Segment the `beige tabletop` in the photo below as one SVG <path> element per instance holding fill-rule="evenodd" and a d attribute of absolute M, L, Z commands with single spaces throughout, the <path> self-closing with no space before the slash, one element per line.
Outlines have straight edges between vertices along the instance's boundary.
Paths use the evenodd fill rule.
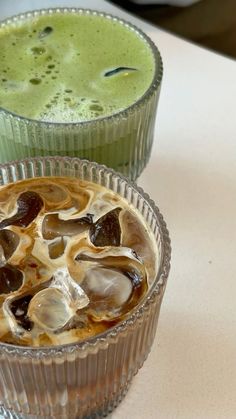
<path fill-rule="evenodd" d="M 128 19 L 143 29 L 158 45 L 164 60 L 164 75 L 152 154 L 149 164 L 138 181 L 157 203 L 164 215 L 169 227 L 173 247 L 172 269 L 163 303 L 156 337 L 150 356 L 134 380 L 127 396 L 112 415 L 111 419 L 236 419 L 236 110 L 236 62 L 188 43 L 127 14 L 103 0 L 74 0 L 70 1 L 38 0 L 0 0 L 0 18 L 26 10 L 51 6 L 76 6 L 104 10 Z"/>

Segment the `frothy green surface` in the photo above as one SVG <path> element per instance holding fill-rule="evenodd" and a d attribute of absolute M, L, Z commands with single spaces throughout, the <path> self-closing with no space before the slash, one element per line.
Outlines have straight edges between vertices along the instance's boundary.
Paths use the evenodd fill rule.
<path fill-rule="evenodd" d="M 56 14 L 49 15 L 43 15 L 0 28 L 0 106 L 19 115 L 35 119 L 58 122 L 72 122 L 88 120 L 97 118 L 115 113 L 129 106 L 142 96 L 151 83 L 154 73 L 154 61 L 152 51 L 146 42 L 133 31 L 123 25 L 108 18 L 90 15 L 68 13 L 62 14 Z M 123 70 L 105 77 L 107 72 L 120 67 L 130 67 L 130 70 Z"/>

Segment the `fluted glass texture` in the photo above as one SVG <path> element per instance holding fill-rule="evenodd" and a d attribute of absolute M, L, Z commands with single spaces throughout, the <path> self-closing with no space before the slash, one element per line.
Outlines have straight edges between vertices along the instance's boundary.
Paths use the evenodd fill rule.
<path fill-rule="evenodd" d="M 0 413 L 6 418 L 68 418 L 72 419 L 99 418 L 104 416 L 113 410 L 126 393 L 132 379 L 147 357 L 152 345 L 155 336 L 160 308 L 170 267 L 170 244 L 168 232 L 162 216 L 152 200 L 136 185 L 112 170 L 97 164 L 75 158 L 46 157 L 37 159 L 29 159 L 0 166 L 0 184 L 4 185 L 17 180 L 45 176 L 72 176 L 97 183 L 106 187 L 122 196 L 140 212 L 153 232 L 157 244 L 159 265 L 157 275 L 144 298 L 127 316 L 124 320 L 114 327 L 101 334 L 82 342 L 52 347 L 30 348 L 0 343 Z"/>
<path fill-rule="evenodd" d="M 89 10 L 64 8 L 62 9 L 52 9 L 36 11 L 16 16 L 1 23 L 0 28 L 9 25 L 13 25 L 18 21 L 42 14 L 63 13 L 89 13 L 113 19 L 128 27 L 149 46 L 152 52 L 155 69 L 153 79 L 149 88 L 139 100 L 127 108 L 110 116 L 77 123 L 52 123 L 29 119 L 19 116 L 0 107 L 0 163 L 27 157 L 55 155 L 78 157 L 104 164 L 124 174 L 134 180 L 139 176 L 149 159 L 153 141 L 156 112 L 162 77 L 162 61 L 159 51 L 149 37 L 136 27 L 118 18 L 102 13 Z"/>

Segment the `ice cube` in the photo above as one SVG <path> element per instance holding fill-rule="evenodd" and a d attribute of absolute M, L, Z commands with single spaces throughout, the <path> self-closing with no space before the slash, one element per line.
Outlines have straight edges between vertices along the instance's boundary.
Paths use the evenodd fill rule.
<path fill-rule="evenodd" d="M 104 301 L 104 304 L 108 303 L 115 307 L 119 307 L 126 302 L 129 298 L 132 292 L 132 284 L 130 280 L 122 273 L 117 270 L 100 267 L 98 267 L 90 270 L 82 284 L 82 286 L 86 292 L 90 297 L 90 304 L 99 304 L 99 302 Z"/>
<path fill-rule="evenodd" d="M 2 229 L 4 230 L 0 230 L 0 257 L 1 261 L 5 259 L 6 260 L 8 260 L 12 255 L 15 251 L 19 243 L 19 239 L 18 235 L 14 232 L 10 230 L 6 229 Z"/>
<path fill-rule="evenodd" d="M 133 249 L 137 254 L 139 258 L 143 261 L 147 268 L 150 277 L 155 277 L 156 272 L 157 268 L 157 256 L 154 251 L 155 245 L 152 246 L 151 234 L 140 220 L 138 220 L 136 215 L 130 211 L 125 210 L 120 215 L 120 221 L 122 232 L 121 240 L 122 246 L 127 246 Z"/>
<path fill-rule="evenodd" d="M 76 255 L 75 261 L 89 265 L 98 265 L 110 268 L 118 269 L 127 273 L 132 281 L 134 286 L 138 286 L 144 281 L 146 280 L 146 270 L 144 265 L 137 255 L 135 251 L 129 248 L 119 246 L 121 247 L 112 247 L 103 249 L 99 251 L 96 249 L 84 249 Z"/>
<path fill-rule="evenodd" d="M 109 77 L 114 76 L 120 74 L 124 74 L 126 75 L 133 72 L 138 71 L 138 69 L 133 67 L 129 67 L 122 66 L 118 67 L 108 70 L 104 73 L 104 77 Z"/>
<path fill-rule="evenodd" d="M 48 36 L 53 32 L 53 28 L 50 26 L 46 26 L 44 29 L 39 32 L 38 36 L 40 39 L 44 38 Z"/>
<path fill-rule="evenodd" d="M 35 192 L 31 191 L 28 191 L 21 193 L 17 200 L 17 212 L 11 217 L 4 219 L 0 222 L 0 230 L 10 225 L 13 225 L 22 227 L 26 227 L 33 221 L 34 221 L 43 206 L 43 201 L 41 197 Z"/>
<path fill-rule="evenodd" d="M 39 291 L 31 300 L 29 304 L 28 315 L 31 320 L 43 329 L 54 331 L 58 330 L 65 326 L 74 314 L 74 312 L 70 306 L 68 298 L 66 297 L 60 289 L 52 288 L 46 288 L 46 289 Z"/>
<path fill-rule="evenodd" d="M 70 275 L 68 269 L 65 267 L 61 268 L 59 268 L 55 271 L 53 281 L 51 282 L 50 287 L 54 287 L 61 290 L 63 294 L 67 296 L 68 300 L 70 300 L 70 304 L 74 307 L 75 311 L 76 311 L 85 307 L 89 304 L 89 300 L 83 289 L 76 283 Z"/>
<path fill-rule="evenodd" d="M 0 294 L 7 294 L 14 291 L 18 290 L 21 286 L 23 282 L 23 273 L 18 269 L 15 266 L 8 264 L 5 265 L 0 267 Z"/>
<path fill-rule="evenodd" d="M 73 317 L 79 309 L 86 307 L 89 303 L 89 299 L 82 288 L 71 278 L 67 268 L 63 267 L 64 268 L 59 268 L 55 271 L 53 279 L 48 288 L 40 291 L 33 297 L 30 303 L 28 313 L 31 320 L 44 329 L 55 331 L 64 327 Z"/>
<path fill-rule="evenodd" d="M 90 233 L 90 239 L 93 245 L 98 247 L 111 246 L 119 246 L 120 242 L 121 232 L 119 220 L 119 214 L 122 208 L 115 208 L 103 216 L 94 223 L 90 228 L 89 235 Z"/>
<path fill-rule="evenodd" d="M 126 258 L 135 261 L 140 264 L 142 264 L 142 262 L 134 250 L 130 248 L 122 246 L 118 247 L 111 247 L 103 249 L 94 249 L 88 246 L 85 248 L 81 246 L 83 248 L 77 254 L 76 258 L 74 259 L 77 261 L 86 261 L 104 263 L 108 263 L 111 258 L 122 258 Z"/>
<path fill-rule="evenodd" d="M 145 267 L 133 249 L 122 247 L 110 247 L 103 250 L 94 248 L 88 249 L 84 248 L 76 257 L 74 261 L 78 262 L 80 271 L 84 274 L 81 286 L 88 296 L 90 300 L 90 304 L 88 308 L 88 312 L 95 321 L 112 320 L 122 316 L 134 307 L 140 300 L 147 290 L 147 276 Z"/>
<path fill-rule="evenodd" d="M 92 218 L 91 214 L 86 214 L 88 215 L 80 218 L 68 220 L 64 220 L 60 219 L 58 214 L 54 213 L 55 214 L 49 214 L 45 216 L 42 225 L 42 234 L 44 239 L 50 240 L 56 237 L 65 236 L 71 236 L 79 234 L 86 230 L 90 226 L 92 222 Z"/>
<path fill-rule="evenodd" d="M 49 257 L 52 259 L 56 259 L 62 256 L 64 253 L 66 245 L 66 243 L 63 237 L 58 237 L 60 238 L 56 238 L 53 242 L 49 243 L 48 247 Z"/>
<path fill-rule="evenodd" d="M 86 275 L 84 280 L 81 285 L 90 299 L 90 303 L 88 308 L 88 312 L 95 321 L 113 320 L 125 313 L 127 311 L 126 306 L 128 307 L 128 303 L 133 293 L 133 287 L 132 282 L 127 275 L 123 272 L 115 269 L 111 269 L 103 267 L 96 267 L 89 270 Z"/>

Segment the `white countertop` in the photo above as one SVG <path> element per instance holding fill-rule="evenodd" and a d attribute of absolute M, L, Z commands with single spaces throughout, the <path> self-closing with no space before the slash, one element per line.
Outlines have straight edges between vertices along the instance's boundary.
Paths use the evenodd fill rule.
<path fill-rule="evenodd" d="M 102 0 L 74 0 L 70 1 L 40 0 L 40 7 L 57 6 L 74 6 L 104 10 L 128 19 L 143 29 L 158 45 L 164 61 L 164 75 L 157 120 L 154 145 L 151 160 L 138 182 L 154 199 L 164 215 L 168 225 L 172 241 L 172 269 L 162 307 L 157 334 L 150 356 L 134 380 L 125 399 L 111 416 L 112 419 L 235 419 L 236 415 L 236 110 L 236 63 L 232 60 L 195 46 L 137 19 Z M 0 0 L 0 17 L 39 7 L 39 2 L 35 0 Z"/>

